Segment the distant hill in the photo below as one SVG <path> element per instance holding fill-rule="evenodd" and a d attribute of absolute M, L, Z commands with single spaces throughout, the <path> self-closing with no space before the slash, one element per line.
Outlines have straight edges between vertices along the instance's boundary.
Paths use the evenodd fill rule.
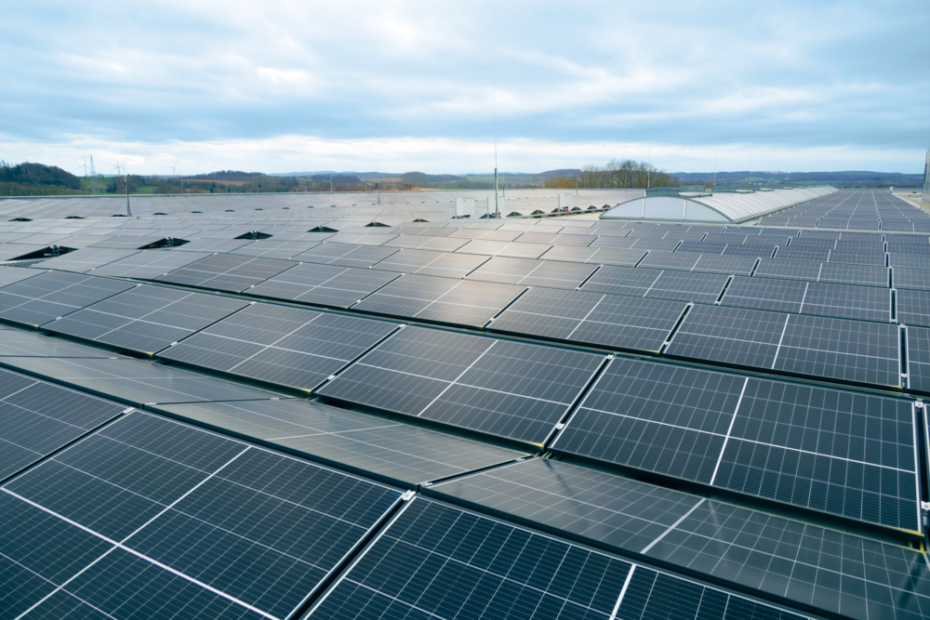
<path fill-rule="evenodd" d="M 23 163 L 16 165 L 10 165 L 0 162 L 0 195 L 50 195 L 79 193 L 81 188 L 81 182 L 80 178 L 56 166 L 49 166 L 38 163 Z"/>

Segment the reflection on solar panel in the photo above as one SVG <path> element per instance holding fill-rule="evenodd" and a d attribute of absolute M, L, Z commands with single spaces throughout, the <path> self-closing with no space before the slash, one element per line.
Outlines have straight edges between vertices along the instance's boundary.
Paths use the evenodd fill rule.
<path fill-rule="evenodd" d="M 126 407 L 9 371 L 0 370 L 0 417 L 3 421 L 0 431 L 0 481 L 4 480 L 122 413 Z"/>
<path fill-rule="evenodd" d="M 582 284 L 597 268 L 593 265 L 514 258 L 494 257 L 471 273 L 468 278 L 472 280 L 479 280 L 526 286 L 538 286 L 554 288 L 574 289 Z"/>
<path fill-rule="evenodd" d="M 334 265 L 348 267 L 367 268 L 397 252 L 398 248 L 393 248 L 335 243 L 324 243 L 293 257 L 296 260 L 314 263 Z"/>
<path fill-rule="evenodd" d="M 323 619 L 437 618 L 441 619 L 490 617 L 503 611 L 519 612 L 519 617 L 548 618 L 622 619 L 673 618 L 685 620 L 711 617 L 731 619 L 759 617 L 787 620 L 799 617 L 735 596 L 596 552 L 490 518 L 425 499 L 414 500 L 311 611 L 309 617 Z"/>
<path fill-rule="evenodd" d="M 281 397 L 278 393 L 243 386 L 222 380 L 156 364 L 118 359 L 67 359 L 22 357 L 3 359 L 4 364 L 72 386 L 139 406 L 162 403 L 214 402 L 241 400 L 258 400 Z"/>
<path fill-rule="evenodd" d="M 919 528 L 914 409 L 912 403 L 904 400 L 749 378 L 713 484 L 751 495 L 755 495 L 869 522 L 915 531 Z"/>
<path fill-rule="evenodd" d="M 149 618 L 169 610 L 174 618 L 286 618 L 298 608 L 321 582 L 399 500 L 400 491 L 146 414 L 134 413 L 89 437 L 3 487 L 0 501 L 5 523 L 22 523 L 0 541 L 7 576 L 33 595 L 21 604 L 38 616 L 61 616 L 63 601 L 70 615 L 84 617 L 125 617 L 125 609 Z M 31 552 L 36 538 L 68 540 L 67 556 L 36 558 Z"/>
<path fill-rule="evenodd" d="M 772 368 L 776 357 L 789 315 L 779 313 L 723 307 L 696 305 L 689 311 L 665 352 L 671 356 L 693 358 L 744 366 Z"/>
<path fill-rule="evenodd" d="M 113 358 L 118 357 L 115 353 L 105 350 L 73 343 L 47 334 L 33 331 L 22 331 L 0 327 L 4 333 L 0 335 L 0 357 L 37 357 L 74 358 Z"/>
<path fill-rule="evenodd" d="M 346 308 L 399 277 L 395 274 L 370 270 L 309 263 L 298 265 L 247 290 L 249 295 Z"/>
<path fill-rule="evenodd" d="M 685 304 L 681 302 L 593 294 L 553 289 L 533 288 L 522 296 L 493 321 L 490 327 L 495 330 L 533 335 L 549 338 L 616 348 L 658 352 L 684 311 Z"/>
<path fill-rule="evenodd" d="M 152 354 L 246 306 L 247 302 L 211 295 L 153 286 L 143 285 L 117 295 L 45 325 L 44 329 L 131 350 Z"/>
<path fill-rule="evenodd" d="M 283 241 L 276 237 L 275 239 L 257 240 L 234 250 L 230 252 L 232 254 L 284 260 L 289 259 L 317 245 L 319 242 L 301 241 Z"/>
<path fill-rule="evenodd" d="M 535 444 L 542 444 L 552 432 L 604 360 L 603 356 L 567 350 L 408 326 L 388 339 L 319 390 L 321 395 Z"/>
<path fill-rule="evenodd" d="M 907 327 L 907 361 L 908 387 L 912 390 L 924 393 L 930 393 L 930 329 L 917 327 Z"/>
<path fill-rule="evenodd" d="M 43 261 L 40 268 L 44 268 L 78 272 L 86 272 L 101 266 L 136 254 L 137 250 L 131 250 L 100 248 L 84 248 L 63 255 Z"/>
<path fill-rule="evenodd" d="M 647 254 L 644 250 L 630 250 L 619 248 L 599 248 L 564 246 L 555 246 L 540 257 L 545 260 L 550 260 L 609 265 L 616 265 L 633 267 Z"/>
<path fill-rule="evenodd" d="M 797 315 L 790 315 L 779 344 L 777 357 L 771 368 L 804 375 L 831 378 L 874 385 L 901 387 L 900 358 L 900 340 L 898 327 L 894 325 Z"/>
<path fill-rule="evenodd" d="M 171 271 L 185 266 L 209 255 L 205 253 L 191 252 L 182 253 L 176 252 L 152 250 L 138 252 L 125 258 L 114 261 L 95 269 L 95 275 L 101 275 L 145 279 L 154 279 Z"/>
<path fill-rule="evenodd" d="M 906 289 L 897 291 L 896 296 L 897 320 L 900 324 L 924 326 L 930 328 L 930 291 L 909 290 Z"/>
<path fill-rule="evenodd" d="M 256 439 L 265 443 L 392 481 L 410 485 L 443 478 L 517 459 L 527 454 L 395 421 L 338 408 L 321 403 L 293 399 L 280 401 L 256 401 L 162 406 L 161 410 L 249 439 Z"/>
<path fill-rule="evenodd" d="M 485 256 L 462 254 L 457 254 L 405 249 L 374 265 L 374 269 L 424 275 L 429 275 L 456 278 L 462 278 L 489 259 Z"/>
<path fill-rule="evenodd" d="M 727 289 L 721 305 L 845 318 L 887 322 L 891 320 L 891 289 L 833 284 L 794 280 L 762 279 L 735 277 Z"/>
<path fill-rule="evenodd" d="M 426 250 L 432 250 L 442 252 L 453 252 L 467 243 L 467 240 L 452 238 L 415 235 L 400 235 L 384 243 L 384 247 L 395 247 Z"/>
<path fill-rule="evenodd" d="M 602 267 L 581 286 L 582 291 L 641 297 L 686 301 L 713 304 L 723 290 L 728 278 L 724 275 L 679 272 L 671 270 L 663 271 L 617 267 Z"/>
<path fill-rule="evenodd" d="M 162 281 L 192 286 L 228 291 L 240 292 L 292 267 L 297 263 L 286 261 L 240 256 L 228 254 L 217 254 L 200 260 L 185 267 L 180 268 L 156 279 Z"/>
<path fill-rule="evenodd" d="M 430 493 L 489 509 L 613 549 L 642 554 L 734 584 L 760 591 L 782 603 L 801 605 L 854 618 L 895 617 L 903 611 L 918 618 L 930 603 L 930 570 L 918 552 L 694 496 L 550 459 L 531 459 L 523 462 L 461 478 L 430 488 Z M 878 565 L 888 570 L 871 570 Z"/>
<path fill-rule="evenodd" d="M 710 484 L 746 379 L 742 377 L 674 366 L 618 358 L 613 360 L 552 445 L 554 450 L 704 483 Z"/>
<path fill-rule="evenodd" d="M 548 245 L 524 243 L 512 243 L 482 239 L 471 241 L 457 250 L 457 253 L 474 254 L 489 256 L 509 257 L 518 258 L 534 259 L 540 256 L 553 246 Z"/>
<path fill-rule="evenodd" d="M 255 304 L 193 335 L 160 353 L 160 357 L 303 390 L 313 389 L 398 327 L 387 322 L 264 304 Z"/>
<path fill-rule="evenodd" d="M 407 317 L 447 323 L 482 326 L 495 316 L 524 291 L 524 287 L 417 275 L 404 275 L 356 304 L 352 309 L 387 315 Z"/>
<path fill-rule="evenodd" d="M 46 272 L 31 278 L 10 284 L 0 289 L 0 318 L 34 326 L 43 324 L 136 286 L 130 283 L 67 272 Z"/>

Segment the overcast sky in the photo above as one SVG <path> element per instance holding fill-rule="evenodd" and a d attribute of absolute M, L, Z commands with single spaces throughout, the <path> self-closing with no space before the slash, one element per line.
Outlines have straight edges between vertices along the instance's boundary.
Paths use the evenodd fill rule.
<path fill-rule="evenodd" d="M 454 173 L 485 172 L 494 169 L 495 93 L 499 167 L 503 171 L 533 172 L 626 158 L 650 161 L 666 171 L 699 171 L 718 170 L 867 170 L 920 173 L 930 138 L 930 6 L 929 0 L 730 2 L 625 2 L 616 0 L 579 2 L 285 1 L 48 2 L 31 0 L 0 5 L 0 160 L 50 162 L 77 173 L 85 155 L 93 155 L 98 170 L 108 174 L 121 156 L 133 173 L 168 174 L 172 164 L 184 175 L 222 169 L 276 172 L 327 170 Z"/>

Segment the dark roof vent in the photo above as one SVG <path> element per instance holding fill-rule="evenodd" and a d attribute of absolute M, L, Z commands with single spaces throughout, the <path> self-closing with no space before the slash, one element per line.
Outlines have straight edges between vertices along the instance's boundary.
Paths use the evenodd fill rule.
<path fill-rule="evenodd" d="M 271 238 L 273 235 L 266 233 L 258 231 L 253 230 L 243 234 L 234 239 L 250 239 L 254 240 Z"/>
<path fill-rule="evenodd" d="M 29 222 L 33 221 L 29 218 L 21 217 L 17 217 L 10 220 L 8 221 L 15 222 Z"/>
<path fill-rule="evenodd" d="M 315 227 L 308 230 L 307 232 L 316 233 L 336 233 L 339 231 L 337 230 L 323 225 L 319 225 Z"/>

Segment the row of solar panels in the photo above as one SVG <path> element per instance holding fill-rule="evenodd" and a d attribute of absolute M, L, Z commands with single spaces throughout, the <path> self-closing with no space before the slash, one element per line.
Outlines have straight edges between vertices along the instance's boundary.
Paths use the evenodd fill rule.
<path fill-rule="evenodd" d="M 0 318 L 39 326 L 43 329 L 273 385 L 318 393 L 326 397 L 535 446 L 546 446 L 573 454 L 869 522 L 913 531 L 919 530 L 914 415 L 912 402 L 877 396 L 878 410 L 864 404 L 870 415 L 882 420 L 889 407 L 893 433 L 861 426 L 865 434 L 836 454 L 815 428 L 812 442 L 780 435 L 743 438 L 737 413 L 772 424 L 781 412 L 754 413 L 754 393 L 790 384 L 624 358 L 611 359 L 601 354 L 276 305 L 250 303 L 239 299 L 67 273 L 46 272 L 0 288 Z M 857 381 L 893 385 L 900 375 L 898 326 L 703 306 L 692 307 L 667 350 L 667 355 Z M 637 331 L 572 300 L 563 304 L 564 314 L 575 314 L 573 332 L 616 338 L 622 328 L 644 341 L 651 331 L 666 335 L 684 310 L 684 304 L 647 300 L 639 322 L 654 322 Z M 500 318 L 513 331 L 534 332 L 533 297 Z M 74 368 L 49 368 L 32 359 L 18 366 L 60 378 Z M 860 470 L 842 475 L 841 491 L 831 490 L 829 477 L 841 461 Z M 810 408 L 812 387 L 793 398 L 790 408 Z M 924 346 L 930 330 L 922 330 L 914 342 Z M 879 449 L 865 448 L 871 437 L 879 437 Z M 843 393 L 819 388 L 817 394 L 835 394 Z"/>
<path fill-rule="evenodd" d="M 306 618 L 469 617 L 687 618 L 798 618 L 775 604 L 821 615 L 868 619 L 922 617 L 930 611 L 930 569 L 920 553 L 898 546 L 619 476 L 564 460 L 534 457 L 374 416 L 296 399 L 268 400 L 269 394 L 131 359 L 37 359 L 28 370 L 52 372 L 59 381 L 135 396 L 174 389 L 179 404 L 148 405 L 148 413 L 17 373 L 0 370 L 0 403 L 5 419 L 0 442 L 20 448 L 15 462 L 4 449 L 0 493 L 0 571 L 8 586 L 0 594 L 3 617 L 52 617 L 292 618 L 307 610 Z M 605 398 L 648 398 L 665 417 L 646 424 L 712 434 L 730 425 L 729 441 L 744 443 L 752 419 L 736 416 L 744 410 L 768 420 L 755 438 L 789 434 L 798 453 L 829 443 L 836 454 L 797 468 L 815 473 L 811 495 L 834 494 L 856 476 L 850 469 L 861 459 L 884 455 L 880 475 L 887 491 L 887 469 L 906 468 L 914 449 L 887 450 L 913 429 L 913 406 L 900 400 L 783 384 L 615 359 L 616 373 L 640 374 L 636 394 L 598 393 L 594 400 L 603 405 Z M 417 476 L 436 480 L 414 496 L 395 486 L 352 475 L 347 469 L 389 479 Z M 676 411 L 669 385 L 691 394 L 687 411 Z M 224 437 L 163 415 L 224 431 Z M 774 487 L 799 484 L 790 471 Z M 6 366 L 22 364 L 22 358 L 0 358 Z M 65 360 L 76 370 L 57 375 Z M 59 353 L 79 345 L 55 343 Z M 337 470 L 299 457 L 328 461 Z M 95 372 L 105 364 L 113 373 Z"/>
<path fill-rule="evenodd" d="M 815 227 L 838 229 L 877 230 L 915 232 L 925 232 L 930 230 L 930 219 L 927 214 L 905 201 L 894 196 L 888 192 L 860 191 L 839 192 L 762 218 L 760 223 L 767 226 L 778 225 Z"/>

